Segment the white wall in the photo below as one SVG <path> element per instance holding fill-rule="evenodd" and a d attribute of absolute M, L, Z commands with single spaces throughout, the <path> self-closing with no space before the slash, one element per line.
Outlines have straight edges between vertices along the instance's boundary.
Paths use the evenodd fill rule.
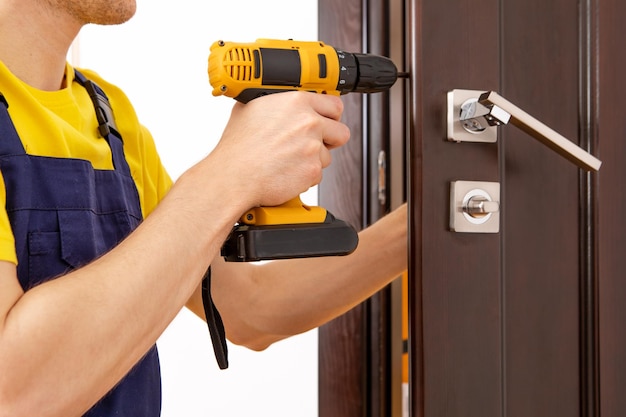
<path fill-rule="evenodd" d="M 219 138 L 233 103 L 232 99 L 212 97 L 207 74 L 207 60 L 210 45 L 217 40 L 248 42 L 260 38 L 317 40 L 317 2 L 313 0 L 283 0 L 220 2 L 201 0 L 138 0 L 138 13 L 131 21 L 118 27 L 87 27 L 81 35 L 73 56 L 78 65 L 96 70 L 104 77 L 122 87 L 134 103 L 140 118 L 152 131 L 165 165 L 174 178 L 209 151 Z M 230 369 L 221 372 L 216 365 L 206 325 L 187 311 L 183 311 L 159 340 L 162 364 L 164 401 L 162 417 L 218 416 L 223 417 L 266 416 L 279 417 L 284 416 L 317 417 L 317 332 L 313 331 L 276 344 L 263 352 L 257 353 L 230 345 Z M 310 195 L 305 200 L 314 203 L 315 197 Z"/>

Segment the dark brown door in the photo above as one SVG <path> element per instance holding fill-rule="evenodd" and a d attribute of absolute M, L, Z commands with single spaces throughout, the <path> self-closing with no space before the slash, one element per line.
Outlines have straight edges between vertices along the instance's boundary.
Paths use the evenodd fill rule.
<path fill-rule="evenodd" d="M 622 45 L 626 3 L 619 0 L 347 0 L 340 2 L 320 0 L 320 39 L 348 50 L 395 54 L 399 44 L 403 54 L 393 59 L 411 74 L 404 107 L 407 123 L 407 167 L 403 158 L 389 158 L 389 167 L 402 165 L 406 173 L 410 211 L 410 408 L 412 416 L 626 416 L 626 307 L 626 220 L 626 195 L 620 182 L 626 173 L 626 121 L 620 104 L 625 95 L 626 53 Z M 322 329 L 320 336 L 320 416 L 389 416 L 393 407 L 393 344 L 386 339 L 392 332 L 392 298 L 387 291 Z M 514 126 L 499 127 L 497 144 L 452 143 L 446 140 L 446 93 L 452 89 L 494 90 L 604 161 L 599 174 L 587 174 Z M 394 130 L 396 121 L 384 105 L 374 114 L 368 98 L 346 97 L 346 119 L 354 131 L 351 145 L 339 154 L 321 189 L 321 204 L 361 227 L 389 208 L 372 209 L 371 169 L 377 149 L 393 145 L 393 134 L 369 135 L 376 120 L 383 120 L 381 132 Z M 499 234 L 454 233 L 449 230 L 450 182 L 458 180 L 499 182 L 501 189 Z"/>

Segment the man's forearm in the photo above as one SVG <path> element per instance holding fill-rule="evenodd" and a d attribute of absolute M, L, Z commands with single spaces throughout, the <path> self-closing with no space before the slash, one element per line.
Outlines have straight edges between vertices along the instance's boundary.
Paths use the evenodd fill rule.
<path fill-rule="evenodd" d="M 406 204 L 359 234 L 360 242 L 355 252 L 347 256 L 298 259 L 275 261 L 260 265 L 227 264 L 220 260 L 214 263 L 213 291 L 215 302 L 224 319 L 227 335 L 231 341 L 259 350 L 278 340 L 316 327 L 347 311 L 398 277 L 407 267 L 407 223 Z M 235 291 L 238 297 L 227 297 L 227 293 Z"/>

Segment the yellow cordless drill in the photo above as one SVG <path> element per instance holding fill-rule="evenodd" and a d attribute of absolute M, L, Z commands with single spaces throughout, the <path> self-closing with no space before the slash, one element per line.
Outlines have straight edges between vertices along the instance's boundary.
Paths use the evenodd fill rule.
<path fill-rule="evenodd" d="M 298 90 L 326 94 L 339 95 L 352 92 L 367 93 L 387 91 L 399 77 L 406 77 L 407 73 L 399 73 L 391 60 L 378 55 L 345 52 L 320 42 L 309 42 L 286 40 L 260 39 L 253 43 L 215 42 L 211 47 L 208 72 L 214 96 L 224 95 L 245 103 L 267 94 Z M 254 208 L 243 215 L 222 248 L 222 256 L 228 261 L 250 261 L 350 254 L 358 245 L 358 235 L 353 228 L 324 209 L 306 205 L 297 197 L 280 206 Z"/>

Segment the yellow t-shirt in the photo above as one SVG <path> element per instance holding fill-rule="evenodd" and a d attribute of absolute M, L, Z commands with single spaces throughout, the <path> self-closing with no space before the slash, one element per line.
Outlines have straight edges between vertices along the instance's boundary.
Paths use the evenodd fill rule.
<path fill-rule="evenodd" d="M 67 88 L 52 92 L 38 90 L 24 83 L 12 74 L 4 64 L 0 61 L 0 90 L 9 104 L 9 113 L 27 153 L 31 155 L 65 158 L 76 158 L 90 161 L 95 169 L 113 169 L 111 151 L 106 141 L 99 136 L 94 107 L 84 87 L 74 82 L 74 69 L 68 64 L 66 68 Z M 160 160 L 152 137 L 148 130 L 140 124 L 129 100 L 120 89 L 104 80 L 93 71 L 79 70 L 87 77 L 103 89 L 109 99 L 114 115 L 116 125 L 124 141 L 124 152 L 139 193 L 141 207 L 144 218 L 151 212 L 171 187 L 172 182 Z M 4 182 L 0 175 L 0 260 L 17 263 L 14 240 L 6 209 L 6 192 Z"/>

